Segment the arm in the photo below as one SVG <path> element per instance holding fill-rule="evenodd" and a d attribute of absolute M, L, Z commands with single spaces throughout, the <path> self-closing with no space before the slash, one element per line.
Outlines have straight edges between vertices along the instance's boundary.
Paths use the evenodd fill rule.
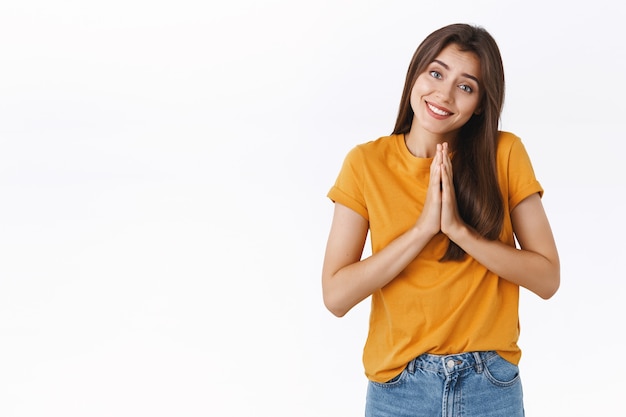
<path fill-rule="evenodd" d="M 550 227 L 538 194 L 534 194 L 521 202 L 511 213 L 514 232 L 520 244 L 521 250 L 507 245 L 499 241 L 490 241 L 480 236 L 474 231 L 467 227 L 462 227 L 448 236 L 470 255 L 490 270 L 505 279 L 528 289 L 545 299 L 550 298 L 558 289 L 560 282 L 560 269 L 558 253 Z"/>
<path fill-rule="evenodd" d="M 560 262 L 553 235 L 539 195 L 533 194 L 522 201 L 512 210 L 511 217 L 513 230 L 521 248 L 517 249 L 499 241 L 492 241 L 485 239 L 464 223 L 458 215 L 452 182 L 451 165 L 446 156 L 442 174 L 443 202 L 442 207 L 442 231 L 477 261 L 502 278 L 526 288 L 545 299 L 550 298 L 557 290 L 560 284 Z"/>
<path fill-rule="evenodd" d="M 375 254 L 363 260 L 361 258 L 369 227 L 368 220 L 344 205 L 336 203 L 331 229 L 326 249 L 322 272 L 322 285 L 324 302 L 329 311 L 339 317 L 345 315 L 351 308 L 370 295 L 390 282 L 417 256 L 432 238 L 440 231 L 441 213 L 441 170 L 443 154 L 438 152 L 431 165 L 429 184 L 425 203 L 420 216 L 412 227 Z"/>
<path fill-rule="evenodd" d="M 417 224 L 374 255 L 362 260 L 361 258 L 368 231 L 368 221 L 356 212 L 336 202 L 334 215 L 325 255 L 322 273 L 322 285 L 324 302 L 329 311 L 340 318 L 361 301 L 394 279 L 419 253 L 432 237 L 432 234 L 422 232 Z"/>

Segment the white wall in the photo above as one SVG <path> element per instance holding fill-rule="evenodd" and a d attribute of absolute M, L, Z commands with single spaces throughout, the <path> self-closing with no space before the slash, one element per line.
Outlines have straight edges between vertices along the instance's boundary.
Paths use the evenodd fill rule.
<path fill-rule="evenodd" d="M 343 319 L 332 318 L 321 302 L 320 269 L 333 206 L 325 196 L 347 151 L 356 144 L 390 133 L 393 126 L 407 65 L 420 40 L 438 27 L 455 22 L 479 23 L 491 32 L 502 49 L 508 85 L 503 128 L 522 136 L 546 192 L 544 199 L 562 257 L 562 288 L 554 298 L 546 302 L 524 291 L 521 310 L 524 385 L 528 416 L 592 416 L 618 411 L 626 367 L 620 351 L 624 312 L 623 233 L 623 159 L 626 59 L 621 42 L 626 34 L 618 1 L 568 2 L 558 6 L 546 1 L 269 1 L 77 1 L 9 0 L 0 4 L 0 416 L 362 416 L 365 386 L 360 360 L 367 322 L 368 304 L 359 305 Z"/>

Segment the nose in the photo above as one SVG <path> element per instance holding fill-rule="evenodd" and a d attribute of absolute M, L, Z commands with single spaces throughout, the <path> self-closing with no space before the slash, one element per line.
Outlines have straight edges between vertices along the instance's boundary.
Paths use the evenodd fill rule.
<path fill-rule="evenodd" d="M 456 87 L 454 82 L 448 81 L 446 80 L 439 84 L 438 94 L 440 99 L 445 102 L 449 102 L 452 101 L 454 88 Z"/>

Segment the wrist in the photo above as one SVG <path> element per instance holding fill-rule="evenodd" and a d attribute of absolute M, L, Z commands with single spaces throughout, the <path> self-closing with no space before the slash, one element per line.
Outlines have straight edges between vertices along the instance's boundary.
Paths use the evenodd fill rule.
<path fill-rule="evenodd" d="M 474 235 L 474 231 L 467 224 L 463 223 L 459 223 L 457 226 L 452 228 L 445 233 L 447 237 L 461 247 L 463 247 L 463 243 L 465 242 Z"/>
<path fill-rule="evenodd" d="M 440 230 L 423 224 L 417 221 L 409 231 L 410 236 L 411 240 L 415 243 L 422 241 L 428 241 L 440 232 Z"/>

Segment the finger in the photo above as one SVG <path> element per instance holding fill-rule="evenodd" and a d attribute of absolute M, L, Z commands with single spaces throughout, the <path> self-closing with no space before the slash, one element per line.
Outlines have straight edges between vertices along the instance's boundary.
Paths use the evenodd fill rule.
<path fill-rule="evenodd" d="M 444 193 L 447 192 L 450 185 L 449 182 L 449 177 L 448 170 L 445 164 L 442 164 L 441 172 L 442 182 L 441 180 L 442 186 L 442 190 Z"/>
<path fill-rule="evenodd" d="M 452 180 L 452 176 L 451 169 L 447 164 L 442 167 L 442 200 L 448 203 L 455 203 L 455 194 L 454 185 Z"/>
<path fill-rule="evenodd" d="M 432 165 L 438 165 L 442 163 L 442 152 L 441 154 L 442 148 L 440 144 L 437 144 L 436 147 L 436 151 L 433 160 Z"/>
<path fill-rule="evenodd" d="M 444 143 L 442 147 L 442 162 L 446 167 L 448 171 L 448 174 L 451 179 L 452 176 L 452 165 L 449 151 L 449 147 L 447 143 Z"/>
<path fill-rule="evenodd" d="M 449 146 L 447 142 L 444 142 L 441 146 L 442 160 L 444 160 L 449 159 Z"/>
<path fill-rule="evenodd" d="M 441 145 L 437 144 L 437 150 L 431 164 L 430 175 L 430 181 L 429 186 L 435 186 L 439 187 L 441 182 L 441 165 L 443 161 L 441 150 Z"/>
<path fill-rule="evenodd" d="M 442 188 L 446 191 L 452 186 L 451 177 L 451 173 L 449 165 L 444 162 L 441 166 Z"/>

